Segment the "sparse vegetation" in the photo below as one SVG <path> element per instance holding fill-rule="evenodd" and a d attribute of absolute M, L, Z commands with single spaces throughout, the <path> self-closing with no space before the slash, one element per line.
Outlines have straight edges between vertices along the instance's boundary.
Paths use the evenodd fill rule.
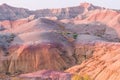
<path fill-rule="evenodd" d="M 73 36 L 74 39 L 77 39 L 78 34 L 74 33 Z"/>
<path fill-rule="evenodd" d="M 13 41 L 14 37 L 16 36 L 12 33 L 10 37 L 10 40 Z"/>
<path fill-rule="evenodd" d="M 69 32 L 67 32 L 67 34 L 72 34 Z"/>
<path fill-rule="evenodd" d="M 15 36 L 14 34 L 9 34 L 11 35 L 7 36 L 6 40 L 8 43 L 12 43 L 10 42 L 13 41 Z"/>
<path fill-rule="evenodd" d="M 72 80 L 92 80 L 89 75 L 82 75 L 74 74 L 72 78 Z"/>

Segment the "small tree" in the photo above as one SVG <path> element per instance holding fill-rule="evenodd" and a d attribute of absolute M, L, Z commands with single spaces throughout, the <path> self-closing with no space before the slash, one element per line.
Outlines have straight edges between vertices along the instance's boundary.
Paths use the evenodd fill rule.
<path fill-rule="evenodd" d="M 74 39 L 77 39 L 78 34 L 74 33 L 73 36 Z"/>

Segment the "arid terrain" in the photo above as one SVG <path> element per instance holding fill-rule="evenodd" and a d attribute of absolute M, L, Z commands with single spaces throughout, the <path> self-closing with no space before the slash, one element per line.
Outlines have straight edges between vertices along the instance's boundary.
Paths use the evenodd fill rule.
<path fill-rule="evenodd" d="M 82 3 L 78 6 L 65 8 L 53 9 L 43 9 L 31 11 L 27 9 L 13 7 L 6 4 L 0 5 L 0 80 L 120 80 L 120 10 L 109 9 L 93 5 L 89 3 Z"/>

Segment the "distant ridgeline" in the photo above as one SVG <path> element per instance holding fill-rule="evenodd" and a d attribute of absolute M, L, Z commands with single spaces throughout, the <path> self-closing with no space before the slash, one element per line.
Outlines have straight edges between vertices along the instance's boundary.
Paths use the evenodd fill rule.
<path fill-rule="evenodd" d="M 94 6 L 91 4 L 87 3 L 83 3 L 79 6 L 73 7 L 64 8 L 52 9 L 42 9 L 33 11 L 27 10 L 29 9 L 19 8 L 13 7 L 6 4 L 4 4 L 0 5 L 0 20 L 14 20 L 22 18 L 25 18 L 31 15 L 35 15 L 36 18 L 41 17 L 56 17 L 58 19 L 68 19 L 77 17 L 79 15 L 84 13 L 84 12 L 96 9 L 100 9 L 100 7 Z"/>

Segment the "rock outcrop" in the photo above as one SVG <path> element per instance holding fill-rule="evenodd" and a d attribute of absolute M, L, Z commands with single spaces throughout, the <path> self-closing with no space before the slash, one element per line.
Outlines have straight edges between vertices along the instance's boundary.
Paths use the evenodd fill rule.
<path fill-rule="evenodd" d="M 119 53 L 120 47 L 119 49 L 120 44 L 118 43 L 101 42 L 100 42 L 96 43 L 91 43 L 92 44 L 92 48 L 93 47 L 95 48 L 91 49 L 88 50 L 93 52 L 93 56 L 92 57 L 85 61 L 80 65 L 75 66 L 67 70 L 67 72 L 74 73 L 78 73 L 80 75 L 86 74 L 90 75 L 93 80 L 102 80 L 100 79 L 105 80 L 120 80 L 119 77 L 119 70 L 120 66 L 119 63 L 120 65 L 119 59 L 120 61 L 119 57 Z M 89 44 L 86 45 L 90 45 L 87 47 L 89 48 L 91 47 L 90 42 Z"/>

